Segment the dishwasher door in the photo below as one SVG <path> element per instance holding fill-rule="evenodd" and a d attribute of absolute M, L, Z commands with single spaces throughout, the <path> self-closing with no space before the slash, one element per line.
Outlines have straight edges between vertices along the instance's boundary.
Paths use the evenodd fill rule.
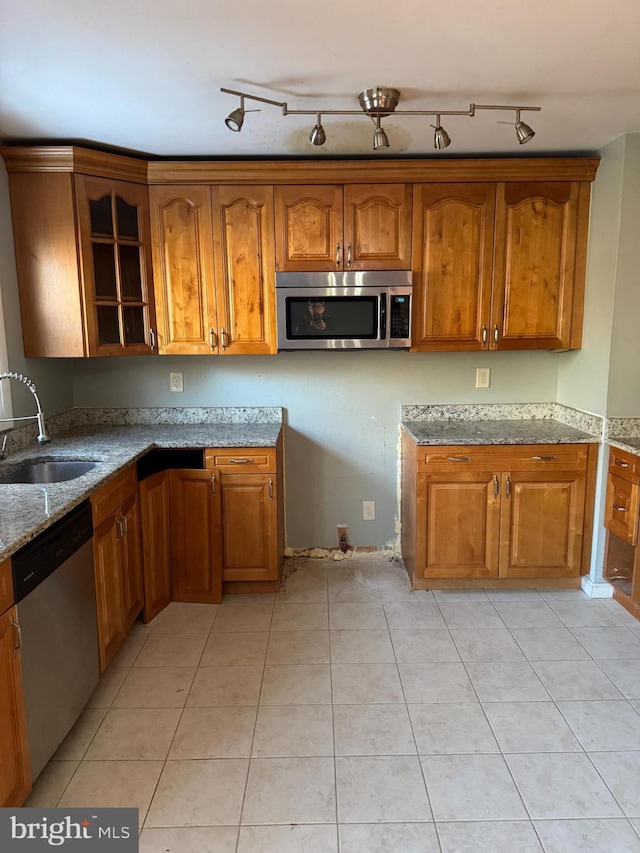
<path fill-rule="evenodd" d="M 99 654 L 93 554 L 93 540 L 89 539 L 17 605 L 22 635 L 22 666 L 32 781 L 36 779 L 80 715 L 99 680 Z"/>

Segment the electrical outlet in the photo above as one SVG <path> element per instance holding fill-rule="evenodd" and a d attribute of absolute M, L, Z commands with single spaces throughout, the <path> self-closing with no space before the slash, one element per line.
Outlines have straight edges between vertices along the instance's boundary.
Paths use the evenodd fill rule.
<path fill-rule="evenodd" d="M 375 501 L 363 501 L 363 520 L 375 520 Z"/>
<path fill-rule="evenodd" d="M 171 392 L 184 392 L 183 377 L 183 373 L 170 373 L 170 388 Z"/>
<path fill-rule="evenodd" d="M 490 375 L 491 371 L 490 368 L 478 368 L 476 371 L 476 388 L 486 388 L 490 387 Z"/>

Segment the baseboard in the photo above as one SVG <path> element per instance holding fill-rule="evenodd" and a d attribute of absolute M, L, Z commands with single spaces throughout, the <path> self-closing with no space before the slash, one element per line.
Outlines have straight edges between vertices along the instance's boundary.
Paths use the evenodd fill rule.
<path fill-rule="evenodd" d="M 613 597 L 613 586 L 606 581 L 594 583 L 588 575 L 582 575 L 581 585 L 582 589 L 590 598 L 609 598 Z"/>

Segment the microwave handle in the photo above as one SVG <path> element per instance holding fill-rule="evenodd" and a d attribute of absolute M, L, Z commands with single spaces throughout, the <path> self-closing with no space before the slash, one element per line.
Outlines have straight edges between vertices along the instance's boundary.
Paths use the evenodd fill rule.
<path fill-rule="evenodd" d="M 380 296 L 380 339 L 384 341 L 387 337 L 387 294 L 383 292 Z"/>

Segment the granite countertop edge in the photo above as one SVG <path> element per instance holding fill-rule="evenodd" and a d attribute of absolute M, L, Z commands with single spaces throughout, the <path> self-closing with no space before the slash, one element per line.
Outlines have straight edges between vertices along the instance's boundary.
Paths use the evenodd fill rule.
<path fill-rule="evenodd" d="M 640 436 L 634 437 L 627 436 L 623 437 L 618 437 L 611 435 L 606 438 L 606 443 L 614 447 L 635 455 L 640 455 Z"/>
<path fill-rule="evenodd" d="M 599 437 L 552 419 L 528 420 L 456 420 L 402 421 L 402 427 L 414 442 L 419 446 L 442 446 L 453 445 L 468 446 L 501 445 L 571 444 L 576 443 L 600 444 Z"/>
<path fill-rule="evenodd" d="M 227 447 L 276 447 L 283 423 L 268 423 L 208 424 L 113 426 L 78 427 L 57 436 L 45 446 L 33 446 L 12 454 L 0 464 L 0 472 L 8 471 L 32 459 L 51 460 L 94 459 L 101 463 L 94 470 L 73 480 L 48 485 L 22 484 L 0 484 L 0 562 L 9 558 L 22 547 L 56 522 L 152 449 L 192 448 L 199 449 Z"/>

